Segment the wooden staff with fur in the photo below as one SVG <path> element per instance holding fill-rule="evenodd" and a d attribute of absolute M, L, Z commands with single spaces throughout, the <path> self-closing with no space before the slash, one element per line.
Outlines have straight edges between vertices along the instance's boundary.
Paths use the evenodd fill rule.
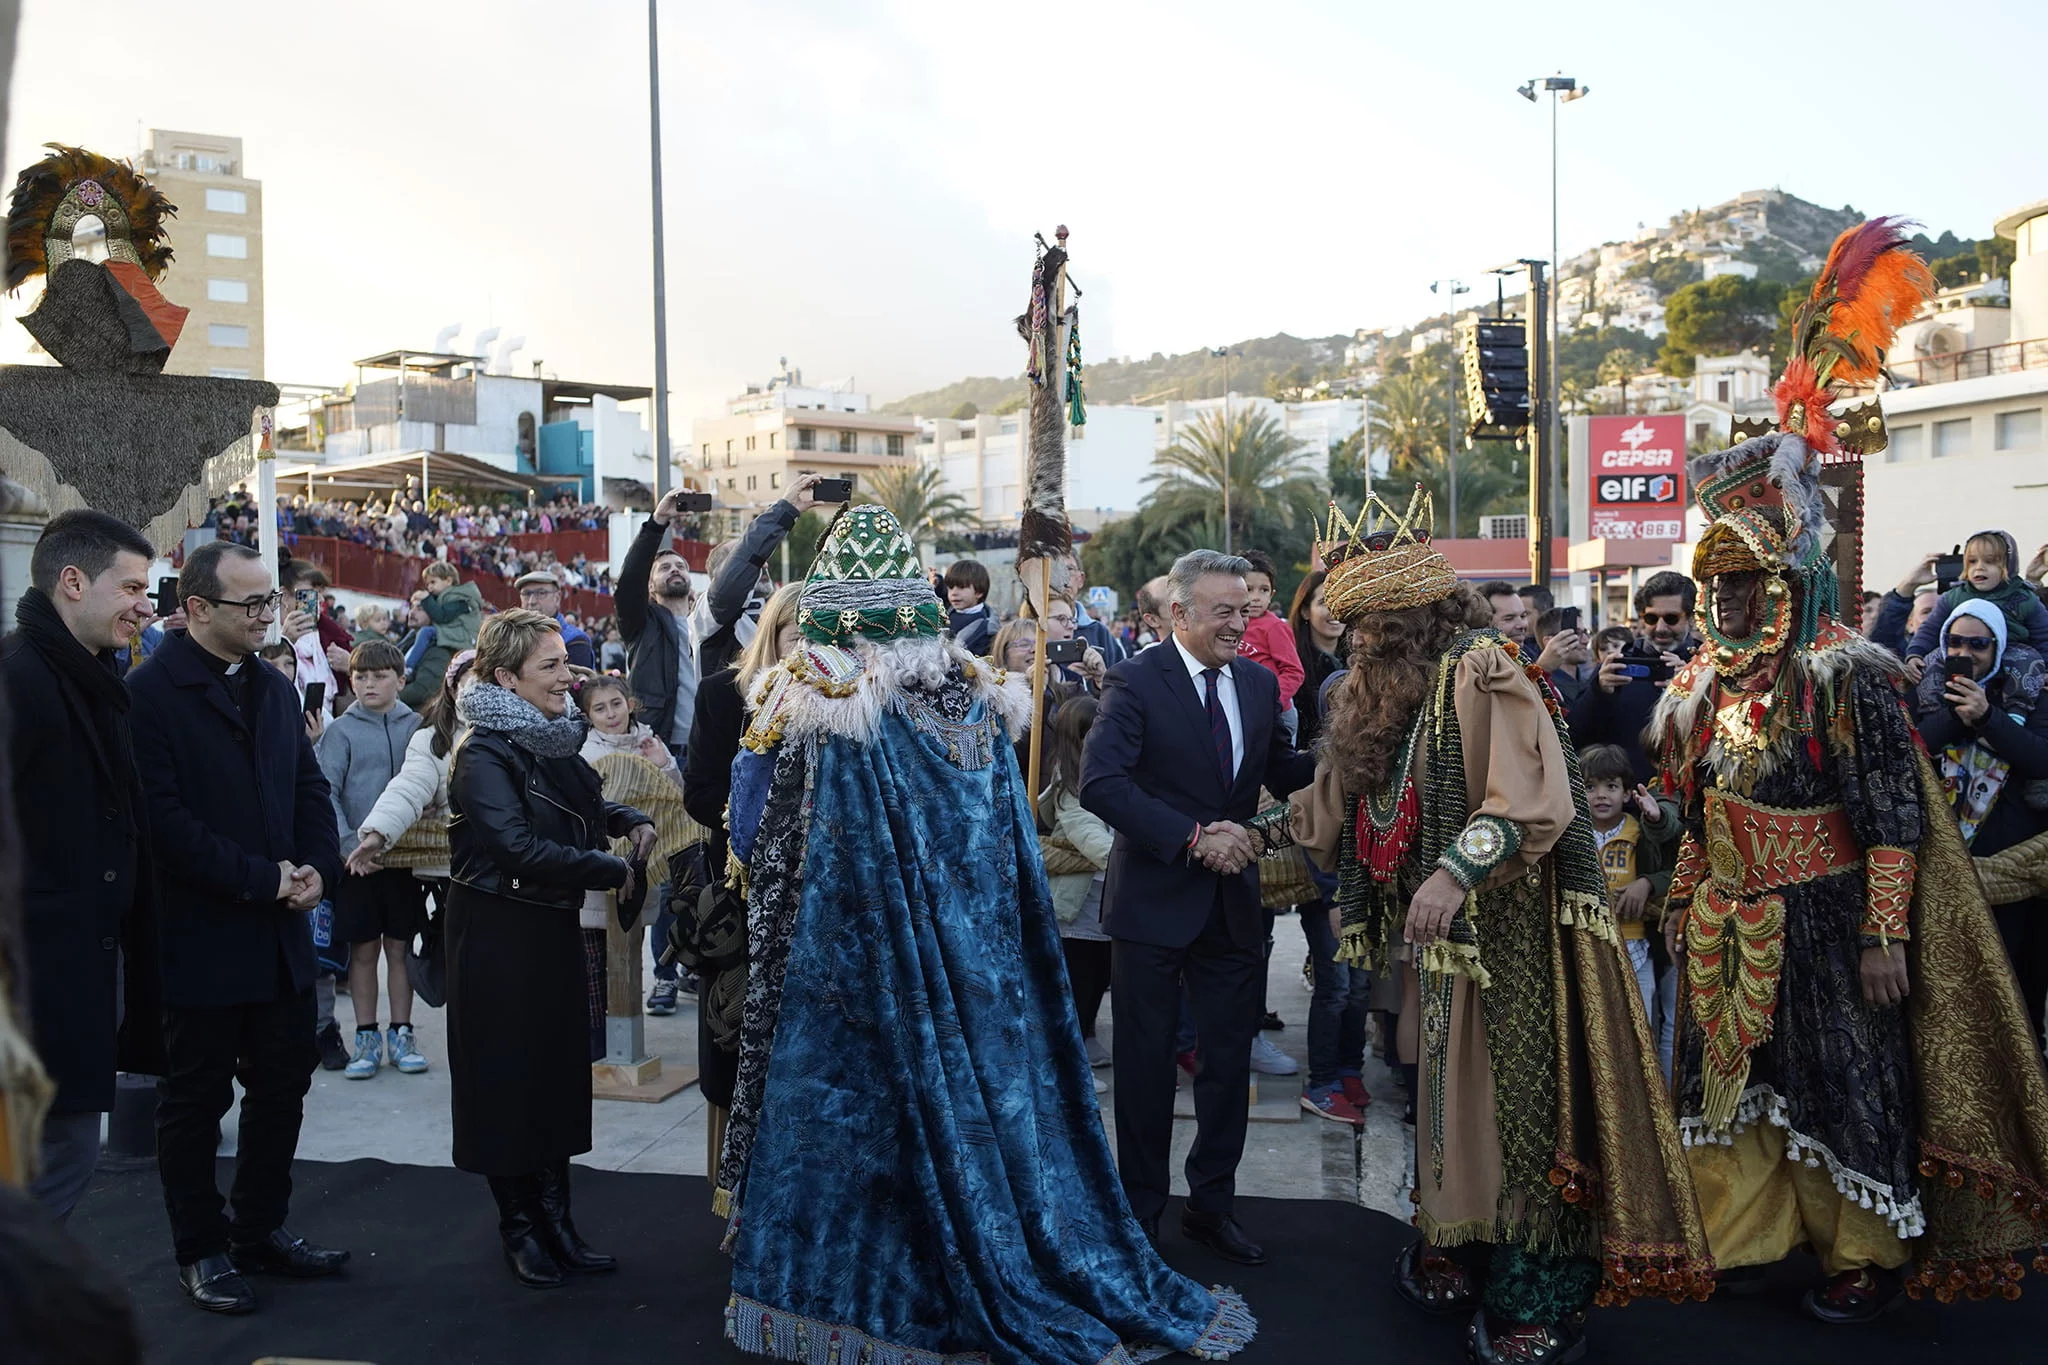
<path fill-rule="evenodd" d="M 1066 476 L 1067 394 L 1061 381 L 1066 371 L 1067 343 L 1073 316 L 1066 302 L 1067 227 L 1056 228 L 1056 245 L 1048 248 L 1040 235 L 1027 311 L 1017 319 L 1018 331 L 1030 347 L 1027 467 L 1016 567 L 1037 623 L 1031 678 L 1033 705 L 1028 754 L 1028 787 L 1034 803 L 1040 791 L 1047 645 L 1045 626 L 1052 587 L 1066 588 L 1068 577 L 1064 559 L 1072 550 L 1071 528 L 1064 505 Z"/>

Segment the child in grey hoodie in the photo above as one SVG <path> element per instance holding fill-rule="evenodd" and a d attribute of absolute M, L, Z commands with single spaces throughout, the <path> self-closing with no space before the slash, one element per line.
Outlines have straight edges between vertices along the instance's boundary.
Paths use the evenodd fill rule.
<path fill-rule="evenodd" d="M 380 869 L 364 875 L 348 874 L 332 892 L 335 938 L 350 945 L 349 990 L 356 1018 L 355 1049 L 343 1073 L 350 1079 L 373 1079 L 382 1065 L 383 1041 L 377 1022 L 379 955 L 385 960 L 391 1007 L 390 1061 L 406 1075 L 426 1071 L 428 1062 L 415 1046 L 410 1018 L 412 993 L 404 958 L 414 936 L 425 926 L 424 888 L 406 869 Z M 344 853 L 353 849 L 360 826 L 403 763 L 408 741 L 420 718 L 397 697 L 404 680 L 404 657 L 389 641 L 373 641 L 357 646 L 350 659 L 350 676 L 356 702 L 328 724 L 316 751 L 329 784 Z"/>

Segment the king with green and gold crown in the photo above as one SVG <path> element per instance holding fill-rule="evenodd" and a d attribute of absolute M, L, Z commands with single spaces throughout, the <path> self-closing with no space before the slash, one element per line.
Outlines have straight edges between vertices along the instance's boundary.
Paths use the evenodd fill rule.
<path fill-rule="evenodd" d="M 755 686 L 729 807 L 733 854 L 743 869 L 749 924 L 748 980 L 737 1082 L 715 1196 L 729 1223 L 734 1267 L 726 1333 L 742 1350 L 783 1360 L 882 1365 L 1115 1365 L 1179 1351 L 1216 1360 L 1236 1353 L 1255 1331 L 1243 1298 L 1228 1289 L 1207 1289 L 1167 1268 L 1128 1209 L 1109 1149 L 1066 977 L 1058 929 L 1011 733 L 1030 716 L 1029 686 L 943 636 L 944 615 L 907 537 L 886 508 L 856 504 L 829 528 L 798 604 L 802 644 Z"/>
<path fill-rule="evenodd" d="M 1331 513 L 1324 602 L 1350 629 L 1349 671 L 1333 694 L 1315 782 L 1254 824 L 1267 850 L 1293 841 L 1338 878 L 1341 959 L 1373 969 L 1392 967 L 1403 982 L 1401 1060 L 1419 1063 L 1415 1198 L 1420 1236 L 1395 1265 L 1395 1289 L 1422 1312 L 1469 1316 L 1468 1352 L 1479 1363 L 1572 1361 L 1583 1356 L 1586 1309 L 1644 1294 L 1680 1298 L 1707 1293 L 1712 1269 L 1678 1135 L 1609 905 L 1576 757 L 1555 695 L 1430 541 L 1431 501 L 1420 489 L 1401 514 L 1372 497 L 1355 523 Z"/>

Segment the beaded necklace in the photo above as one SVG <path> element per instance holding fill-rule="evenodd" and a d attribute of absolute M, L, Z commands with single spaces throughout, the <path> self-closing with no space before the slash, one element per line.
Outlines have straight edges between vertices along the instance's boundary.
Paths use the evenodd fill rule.
<path fill-rule="evenodd" d="M 1419 709 L 1402 747 L 1389 788 L 1368 794 L 1357 804 L 1356 837 L 1359 861 L 1366 867 L 1375 882 L 1383 886 L 1392 882 L 1409 853 L 1420 826 L 1421 809 L 1420 796 L 1414 781 L 1413 760 L 1427 706 Z"/>

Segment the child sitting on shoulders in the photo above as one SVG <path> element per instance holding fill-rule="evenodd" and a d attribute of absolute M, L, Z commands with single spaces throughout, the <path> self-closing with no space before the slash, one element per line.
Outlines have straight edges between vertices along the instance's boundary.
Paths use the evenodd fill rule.
<path fill-rule="evenodd" d="M 1906 650 L 1909 660 L 1939 653 L 1941 627 L 1957 607 L 1966 600 L 1983 599 L 1999 607 L 2007 622 L 2009 642 L 2040 647 L 2048 638 L 2048 609 L 2024 578 L 2016 576 L 2017 546 L 2011 534 L 1994 529 L 1972 535 L 1964 545 L 1962 579 L 1940 596 L 1939 602 L 1915 632 Z"/>

